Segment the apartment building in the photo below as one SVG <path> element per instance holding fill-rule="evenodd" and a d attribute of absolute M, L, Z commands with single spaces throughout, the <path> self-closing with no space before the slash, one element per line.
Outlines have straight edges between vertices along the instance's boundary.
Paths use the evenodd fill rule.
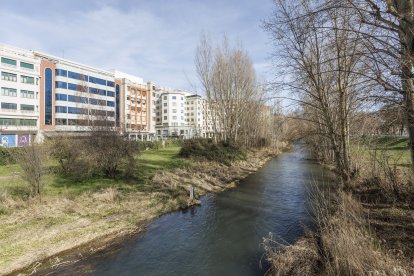
<path fill-rule="evenodd" d="M 134 76 L 118 71 L 114 71 L 115 80 L 116 102 L 116 124 L 122 133 L 127 133 L 132 140 L 153 140 L 155 135 L 154 117 L 152 113 L 154 109 L 152 99 L 152 95 L 155 95 L 155 86 L 151 83 L 144 83 L 142 78 Z"/>
<path fill-rule="evenodd" d="M 39 120 L 40 118 L 39 126 L 40 134 L 48 136 L 63 132 L 79 133 L 78 132 L 90 131 L 92 126 L 107 125 L 115 125 L 115 81 L 113 73 L 64 59 L 38 52 L 34 52 L 35 56 L 40 60 L 40 83 Z"/>
<path fill-rule="evenodd" d="M 0 100 L 1 104 L 0 115 L 0 125 L 1 145 L 5 147 L 23 146 L 36 136 L 39 117 L 39 89 L 40 67 L 40 62 L 36 59 L 31 51 L 21 49 L 1 44 L 0 45 L 0 71 L 1 76 L 0 83 L 1 93 Z"/>
<path fill-rule="evenodd" d="M 185 109 L 186 97 L 190 95 L 190 93 L 184 91 L 171 89 L 159 88 L 156 91 L 156 133 L 158 139 L 163 139 L 169 137 L 173 137 L 186 139 L 191 137 L 191 131 L 186 119 L 185 113 Z"/>
<path fill-rule="evenodd" d="M 56 136 L 65 133 L 72 135 L 82 135 L 103 125 L 114 127 L 134 140 L 151 140 L 171 137 L 185 139 L 196 137 L 210 137 L 214 134 L 211 121 L 211 113 L 206 100 L 200 96 L 182 90 L 159 88 L 152 82 L 145 83 L 142 78 L 127 74 L 116 70 L 107 71 L 37 51 L 21 49 L 6 45 L 0 44 L 0 53 L 1 61 L 0 66 L 1 78 L 0 83 L 1 91 L 0 128 L 1 146 L 21 146 L 34 139 L 41 141 L 46 137 Z"/>

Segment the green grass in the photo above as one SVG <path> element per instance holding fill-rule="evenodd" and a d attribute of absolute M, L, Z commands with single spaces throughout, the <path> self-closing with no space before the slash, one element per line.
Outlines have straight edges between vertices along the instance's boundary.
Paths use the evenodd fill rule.
<path fill-rule="evenodd" d="M 9 165 L 1 165 L 0 168 L 0 177 L 9 176 L 14 175 L 12 174 L 16 173 L 20 172 L 20 167 L 16 164 L 11 164 Z"/>
<path fill-rule="evenodd" d="M 411 160 L 410 153 L 408 147 L 408 138 L 404 137 L 392 136 L 375 136 L 371 137 L 367 137 L 358 139 L 353 141 L 352 151 L 354 155 L 363 155 L 367 158 L 377 156 L 377 158 L 387 158 L 391 164 L 395 164 L 402 167 L 407 167 L 411 166 Z"/>
<path fill-rule="evenodd" d="M 182 168 L 190 165 L 188 161 L 178 156 L 181 147 L 172 146 L 164 149 L 154 150 L 149 150 L 141 153 L 136 159 L 136 165 L 133 170 L 133 177 L 126 179 L 120 177 L 117 179 L 111 179 L 100 177 L 78 181 L 52 173 L 48 173 L 44 175 L 44 194 L 54 196 L 63 194 L 66 195 L 74 195 L 89 191 L 93 192 L 104 188 L 115 187 L 120 191 L 134 191 L 148 189 L 149 180 L 160 170 L 171 170 L 177 168 Z M 13 195 L 29 196 L 29 190 L 25 181 L 12 173 L 21 171 L 18 165 L 6 165 L 0 167 L 0 191 L 4 190 Z"/>

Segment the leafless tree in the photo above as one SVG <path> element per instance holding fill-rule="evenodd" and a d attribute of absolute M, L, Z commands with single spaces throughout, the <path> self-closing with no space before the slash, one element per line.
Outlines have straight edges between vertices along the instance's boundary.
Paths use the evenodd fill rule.
<path fill-rule="evenodd" d="M 248 147 L 257 143 L 259 133 L 258 128 L 264 125 L 262 120 L 267 118 L 262 114 L 267 112 L 263 98 L 263 91 L 259 88 L 252 62 L 248 54 L 241 46 L 231 47 L 226 36 L 220 44 L 213 46 L 209 38 L 204 34 L 201 39 L 196 51 L 195 61 L 196 69 L 204 91 L 208 100 L 208 105 L 211 110 L 213 127 L 215 133 L 215 137 L 221 140 L 243 144 Z"/>
<path fill-rule="evenodd" d="M 361 104 L 366 97 L 365 92 L 370 85 L 370 79 L 364 77 L 362 73 L 367 68 L 362 54 L 363 46 L 360 42 L 360 33 L 348 31 L 347 27 L 351 25 L 358 29 L 360 25 L 355 15 L 345 8 L 321 10 L 319 8 L 325 1 L 321 0 L 303 1 L 274 0 L 276 9 L 272 17 L 265 25 L 265 29 L 271 34 L 276 47 L 277 64 L 281 69 L 279 79 L 275 84 L 276 88 L 291 93 L 286 98 L 293 100 L 301 106 L 301 111 L 296 119 L 308 121 L 307 136 L 313 144 L 318 146 L 318 152 L 325 159 L 334 161 L 337 170 L 346 182 L 350 179 L 352 168 L 349 151 L 349 128 L 353 113 Z"/>
<path fill-rule="evenodd" d="M 43 181 L 44 168 L 45 162 L 47 155 L 44 146 L 33 143 L 30 144 L 25 146 L 14 151 L 15 159 L 21 168 L 22 170 L 21 175 L 23 179 L 27 181 L 30 186 L 31 194 L 33 196 L 38 196 L 40 201 L 44 182 Z"/>

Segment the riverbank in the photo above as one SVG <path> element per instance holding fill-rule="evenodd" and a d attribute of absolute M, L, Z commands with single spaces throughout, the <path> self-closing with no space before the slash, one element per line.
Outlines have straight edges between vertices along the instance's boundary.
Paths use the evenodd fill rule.
<path fill-rule="evenodd" d="M 312 193 L 312 207 L 318 229 L 313 232 L 308 231 L 307 235 L 291 245 L 282 246 L 268 238 L 267 243 L 267 257 L 271 265 L 271 274 L 276 275 L 413 275 L 414 255 L 412 249 L 414 245 L 414 191 L 410 179 L 403 179 L 400 171 L 398 178 L 398 187 L 390 185 L 387 179 L 369 176 L 361 171 L 361 177 L 354 179 L 343 191 L 336 186 L 326 189 L 316 188 Z"/>
<path fill-rule="evenodd" d="M 246 161 L 237 161 L 228 166 L 214 162 L 207 162 L 195 161 L 184 169 L 174 169 L 169 171 L 161 170 L 152 177 L 151 185 L 139 191 L 129 191 L 108 187 L 95 192 L 84 192 L 75 197 L 58 195 L 45 197 L 42 202 L 10 203 L 11 213 L 2 215 L 1 230 L 0 267 L 0 273 L 4 274 L 21 272 L 30 273 L 34 271 L 40 272 L 44 267 L 53 266 L 58 267 L 69 262 L 75 262 L 83 256 L 114 245 L 143 230 L 148 222 L 164 214 L 187 206 L 189 185 L 193 185 L 197 197 L 210 192 L 219 192 L 236 186 L 237 181 L 258 169 L 277 153 L 264 150 L 256 150 L 247 152 Z M 61 256 L 72 256 L 66 259 Z"/>

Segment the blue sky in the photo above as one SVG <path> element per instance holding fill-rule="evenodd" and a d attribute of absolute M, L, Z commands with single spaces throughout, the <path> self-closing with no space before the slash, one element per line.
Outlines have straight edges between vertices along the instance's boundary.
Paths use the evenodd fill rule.
<path fill-rule="evenodd" d="M 240 41 L 251 56 L 259 78 L 271 78 L 269 57 L 272 50 L 271 43 L 267 35 L 260 27 L 262 21 L 270 16 L 273 5 L 271 0 L 172 0 L 168 1 L 154 0 L 30 0 L 0 0 L 0 42 L 17 46 L 41 51 L 75 61 L 104 69 L 117 69 L 124 72 L 142 77 L 146 81 L 153 81 L 162 86 L 192 90 L 200 90 L 193 61 L 196 46 L 203 31 L 207 33 L 215 40 L 220 40 L 225 32 L 233 43 Z"/>

